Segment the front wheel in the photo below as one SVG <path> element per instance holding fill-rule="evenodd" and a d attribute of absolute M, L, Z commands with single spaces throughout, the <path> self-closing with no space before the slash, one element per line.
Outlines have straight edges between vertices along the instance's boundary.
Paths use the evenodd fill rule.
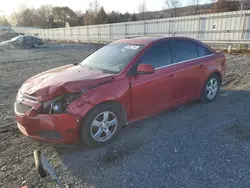
<path fill-rule="evenodd" d="M 10 43 L 8 46 L 8 48 L 12 50 L 13 49 L 16 47 L 14 45 Z"/>
<path fill-rule="evenodd" d="M 205 83 L 203 87 L 202 94 L 202 102 L 207 103 L 211 102 L 215 100 L 218 94 L 220 87 L 220 79 L 218 75 L 216 74 L 212 74 L 207 80 Z"/>
<path fill-rule="evenodd" d="M 81 126 L 81 140 L 90 147 L 98 147 L 103 146 L 109 143 L 115 139 L 118 135 L 124 122 L 123 121 L 122 114 L 119 106 L 111 104 L 105 104 L 98 106 L 92 110 L 87 115 L 84 119 Z"/>

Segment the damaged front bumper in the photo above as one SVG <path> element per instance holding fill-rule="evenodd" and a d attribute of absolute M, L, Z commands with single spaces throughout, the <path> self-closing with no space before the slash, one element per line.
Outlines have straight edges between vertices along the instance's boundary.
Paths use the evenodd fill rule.
<path fill-rule="evenodd" d="M 36 110 L 36 106 L 32 107 L 22 103 L 16 102 L 15 105 L 15 110 L 17 125 L 20 131 L 25 135 L 31 138 L 42 141 L 58 143 L 73 144 L 78 142 L 79 138 L 80 122 L 81 118 L 80 116 L 63 113 L 61 114 L 38 114 Z"/>

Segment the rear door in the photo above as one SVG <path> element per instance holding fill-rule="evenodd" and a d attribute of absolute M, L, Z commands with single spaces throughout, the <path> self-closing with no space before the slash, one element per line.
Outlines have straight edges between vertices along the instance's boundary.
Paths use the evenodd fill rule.
<path fill-rule="evenodd" d="M 204 80 L 206 68 L 205 69 L 207 60 L 204 55 L 202 58 L 199 54 L 198 46 L 197 42 L 191 40 L 185 39 L 173 39 L 172 42 L 174 53 L 174 62 L 178 67 L 178 74 L 176 74 L 176 82 L 179 84 L 176 84 L 174 90 L 173 88 L 174 101 L 178 102 L 182 102 L 198 96 L 201 90 L 201 87 L 203 83 L 202 80 Z M 202 49 L 199 50 L 202 51 Z"/>
<path fill-rule="evenodd" d="M 208 48 L 207 49 L 206 45 L 201 44 L 197 43 L 197 48 L 199 57 L 201 62 L 203 62 L 203 64 L 202 69 L 199 70 L 202 74 L 200 78 L 200 90 L 202 89 L 203 85 L 209 76 L 209 75 L 211 72 L 210 66 L 216 64 L 216 59 L 213 52 Z"/>

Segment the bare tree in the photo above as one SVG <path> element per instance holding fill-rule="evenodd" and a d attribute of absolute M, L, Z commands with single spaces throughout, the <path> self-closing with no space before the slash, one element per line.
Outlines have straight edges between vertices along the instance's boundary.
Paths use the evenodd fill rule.
<path fill-rule="evenodd" d="M 2 25 L 9 26 L 10 24 L 7 18 L 5 17 L 7 16 L 2 15 L 4 16 L 0 16 L 0 25 Z"/>
<path fill-rule="evenodd" d="M 101 7 L 97 14 L 96 21 L 97 24 L 104 24 L 108 23 L 108 16 L 103 7 Z"/>
<path fill-rule="evenodd" d="M 181 4 L 179 0 L 165 0 L 165 5 L 166 5 L 170 12 L 170 16 L 172 17 L 176 17 L 177 15 L 177 8 L 181 6 Z"/>
<path fill-rule="evenodd" d="M 96 18 L 99 11 L 101 7 L 100 6 L 98 0 L 94 0 L 93 2 L 90 2 L 89 6 L 89 10 L 92 14 L 94 18 Z"/>
<path fill-rule="evenodd" d="M 141 20 L 144 20 L 144 16 L 147 9 L 146 2 L 147 1 L 143 0 L 139 3 L 138 8 L 138 13 L 140 14 L 141 18 Z"/>
<path fill-rule="evenodd" d="M 19 4 L 18 9 L 15 13 L 15 11 L 11 14 L 10 19 L 11 24 L 19 26 L 22 25 L 23 21 L 23 16 L 24 12 L 29 8 L 25 5 L 27 4 L 21 3 L 23 4 Z"/>
<path fill-rule="evenodd" d="M 98 0 L 94 0 L 94 1 L 89 3 L 89 7 L 86 12 L 84 18 L 85 25 L 92 25 L 96 24 L 97 20 L 97 15 L 100 9 L 100 6 Z"/>
<path fill-rule="evenodd" d="M 189 3 L 189 11 L 191 15 L 197 15 L 199 11 L 200 0 L 190 0 Z"/>
<path fill-rule="evenodd" d="M 211 12 L 213 13 L 224 12 L 233 11 L 240 10 L 240 5 L 239 1 L 233 0 L 218 0 L 213 4 Z"/>
<path fill-rule="evenodd" d="M 10 24 L 6 16 L 5 15 L 5 11 L 4 10 L 0 10 L 0 25 L 10 25 Z"/>
<path fill-rule="evenodd" d="M 36 10 L 36 14 L 43 22 L 43 26 L 44 24 L 43 28 L 50 28 L 52 27 L 53 19 L 54 21 L 53 12 L 53 7 L 50 5 L 42 5 L 41 7 Z"/>

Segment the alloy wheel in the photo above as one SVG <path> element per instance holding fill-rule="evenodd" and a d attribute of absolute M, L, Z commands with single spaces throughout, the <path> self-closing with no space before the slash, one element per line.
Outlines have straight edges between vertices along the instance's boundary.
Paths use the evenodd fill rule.
<path fill-rule="evenodd" d="M 118 120 L 116 116 L 113 112 L 109 111 L 104 111 L 97 115 L 92 122 L 91 127 L 91 135 L 93 139 L 99 142 L 104 142 L 110 139 L 114 134 L 117 128 L 118 124 Z"/>
<path fill-rule="evenodd" d="M 38 48 L 39 45 L 36 43 L 34 43 L 34 47 L 37 48 Z"/>
<path fill-rule="evenodd" d="M 212 99 L 216 96 L 218 89 L 218 83 L 217 79 L 213 78 L 209 80 L 206 87 L 206 92 L 207 98 L 211 100 Z"/>

